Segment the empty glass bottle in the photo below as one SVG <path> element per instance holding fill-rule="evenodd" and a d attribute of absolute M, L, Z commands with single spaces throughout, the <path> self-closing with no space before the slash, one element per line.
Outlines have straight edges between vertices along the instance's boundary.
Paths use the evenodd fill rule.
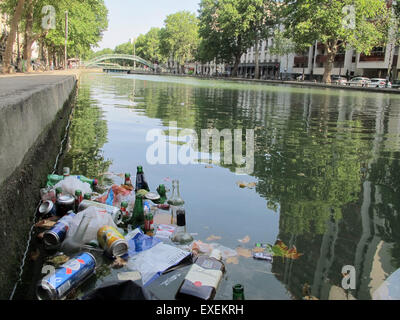
<path fill-rule="evenodd" d="M 233 300 L 245 300 L 244 295 L 244 289 L 243 285 L 239 284 L 237 284 L 232 287 L 233 289 Z"/>
<path fill-rule="evenodd" d="M 193 241 L 193 237 L 188 233 L 186 231 L 186 222 L 185 209 L 180 207 L 181 208 L 178 208 L 176 212 L 177 222 L 177 227 L 174 233 L 171 238 L 171 241 L 181 244 L 185 244 L 189 243 Z"/>
<path fill-rule="evenodd" d="M 137 194 L 135 200 L 134 208 L 133 211 L 132 216 L 129 222 L 133 229 L 139 227 L 143 230 L 144 230 L 144 226 L 145 220 L 144 215 L 144 211 L 143 196 L 139 194 Z"/>
<path fill-rule="evenodd" d="M 179 186 L 179 181 L 177 180 L 173 180 L 172 183 L 172 195 L 170 199 L 169 198 L 167 202 L 170 206 L 171 218 L 171 224 L 175 224 L 177 223 L 176 216 L 176 212 L 178 208 L 183 208 L 184 202 L 180 195 Z"/>
<path fill-rule="evenodd" d="M 143 168 L 142 166 L 138 166 L 137 169 L 136 183 L 135 190 L 136 191 L 143 189 L 149 191 L 150 191 L 149 187 L 144 175 Z"/>

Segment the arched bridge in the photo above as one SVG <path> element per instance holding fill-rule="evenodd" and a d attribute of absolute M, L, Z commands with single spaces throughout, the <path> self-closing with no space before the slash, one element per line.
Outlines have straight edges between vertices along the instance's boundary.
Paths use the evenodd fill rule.
<path fill-rule="evenodd" d="M 124 60 L 135 61 L 148 67 L 154 70 L 155 70 L 155 65 L 150 62 L 140 57 L 132 55 L 122 54 L 107 54 L 95 58 L 91 60 L 84 63 L 84 67 L 89 67 L 97 65 L 101 65 L 101 62 L 105 61 L 114 60 Z"/>

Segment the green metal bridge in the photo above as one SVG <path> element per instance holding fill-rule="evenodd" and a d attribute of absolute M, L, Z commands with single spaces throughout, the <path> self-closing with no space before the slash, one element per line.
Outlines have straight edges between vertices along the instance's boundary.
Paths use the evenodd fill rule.
<path fill-rule="evenodd" d="M 155 72 L 156 66 L 150 62 L 140 57 L 132 55 L 122 54 L 107 54 L 95 58 L 89 61 L 83 63 L 85 68 L 92 67 L 102 67 L 104 71 L 114 71 L 112 70 L 119 71 L 132 71 L 136 69 L 145 70 L 141 68 L 136 68 L 129 66 L 122 66 L 116 63 L 110 63 L 104 61 L 117 60 L 121 60 L 134 61 L 148 67 Z"/>

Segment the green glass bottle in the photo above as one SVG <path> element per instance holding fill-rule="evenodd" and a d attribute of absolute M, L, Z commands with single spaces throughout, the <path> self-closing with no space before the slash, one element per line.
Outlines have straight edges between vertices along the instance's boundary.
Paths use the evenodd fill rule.
<path fill-rule="evenodd" d="M 133 211 L 132 216 L 130 220 L 130 223 L 134 229 L 138 227 L 140 227 L 143 231 L 145 222 L 144 213 L 143 196 L 139 194 L 137 194 L 135 200 L 134 208 Z"/>
<path fill-rule="evenodd" d="M 244 288 L 241 284 L 237 284 L 232 287 L 233 289 L 233 300 L 245 300 L 244 295 Z"/>
<path fill-rule="evenodd" d="M 160 196 L 160 198 L 158 202 L 156 203 L 163 204 L 167 201 L 165 200 L 167 200 L 166 191 L 165 185 L 161 184 L 163 185 L 159 185 L 159 188 L 158 186 L 157 191 Z"/>
<path fill-rule="evenodd" d="M 137 169 L 136 183 L 135 190 L 136 192 L 142 189 L 149 191 L 150 191 L 149 187 L 144 175 L 143 168 L 142 166 L 138 166 Z"/>

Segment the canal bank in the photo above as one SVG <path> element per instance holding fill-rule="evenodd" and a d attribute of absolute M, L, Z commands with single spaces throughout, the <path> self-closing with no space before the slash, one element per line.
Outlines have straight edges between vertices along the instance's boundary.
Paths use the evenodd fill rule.
<path fill-rule="evenodd" d="M 201 76 L 181 74 L 158 73 L 153 75 L 155 75 L 175 77 L 192 78 L 208 80 L 219 80 L 237 82 L 262 83 L 266 84 L 285 85 L 291 85 L 300 87 L 305 88 L 323 88 L 345 90 L 352 90 L 368 92 L 385 93 L 396 94 L 400 94 L 400 90 L 396 89 L 388 88 L 378 88 L 350 86 L 332 84 L 328 84 L 316 82 L 304 81 L 295 81 L 273 80 L 254 79 L 226 77 L 219 77 Z M 150 73 L 133 71 L 129 74 L 148 75 Z"/>
<path fill-rule="evenodd" d="M 0 254 L 3 258 L 0 262 L 0 299 L 8 299 L 19 276 L 21 263 L 25 252 L 39 198 L 39 191 L 47 174 L 53 170 L 55 160 L 60 150 L 60 143 L 64 135 L 74 101 L 79 72 L 68 72 L 37 75 L 13 76 L 0 77 L 0 229 Z"/>

